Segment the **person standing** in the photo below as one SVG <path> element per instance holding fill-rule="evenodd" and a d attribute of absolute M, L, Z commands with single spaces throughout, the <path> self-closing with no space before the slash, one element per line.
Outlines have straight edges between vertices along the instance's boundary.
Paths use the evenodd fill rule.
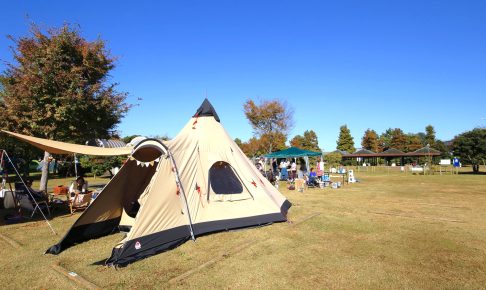
<path fill-rule="evenodd" d="M 317 162 L 317 170 L 316 175 L 317 173 L 317 178 L 320 180 L 322 180 L 322 177 L 324 173 L 324 162 L 322 158 L 321 156 L 320 161 Z"/>
<path fill-rule="evenodd" d="M 295 161 L 295 160 L 291 163 L 290 172 L 290 176 L 292 177 L 290 177 L 292 181 L 294 180 L 296 175 L 297 165 Z"/>
<path fill-rule="evenodd" d="M 272 169 L 274 173 L 275 175 L 278 169 L 277 160 L 278 159 L 272 159 Z"/>

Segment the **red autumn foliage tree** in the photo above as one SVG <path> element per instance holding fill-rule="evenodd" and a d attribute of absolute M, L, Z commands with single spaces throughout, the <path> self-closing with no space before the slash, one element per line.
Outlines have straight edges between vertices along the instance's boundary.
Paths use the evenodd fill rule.
<path fill-rule="evenodd" d="M 125 101 L 127 94 L 116 90 L 116 84 L 108 82 L 109 72 L 114 68 L 115 58 L 110 55 L 103 40 L 88 41 L 81 37 L 78 29 L 65 25 L 57 29 L 50 29 L 45 33 L 33 24 L 30 36 L 18 38 L 10 37 L 14 44 L 12 48 L 15 63 L 9 63 L 6 70 L 0 75 L 0 105 L 5 118 L 1 125 L 5 129 L 39 137 L 77 143 L 83 143 L 90 138 L 108 138 L 129 109 Z M 41 182 L 41 190 L 45 189 L 47 178 L 43 171 L 43 182 Z"/>
<path fill-rule="evenodd" d="M 259 138 L 261 148 L 264 148 L 262 153 L 269 153 L 273 151 L 284 149 L 286 140 L 289 132 L 293 126 L 293 110 L 287 106 L 285 102 L 276 99 L 274 100 L 264 100 L 258 105 L 252 100 L 248 100 L 244 105 L 244 112 L 254 131 L 255 136 Z"/>
<path fill-rule="evenodd" d="M 368 128 L 365 132 L 361 142 L 362 148 L 373 151 L 374 152 L 378 152 L 379 148 L 378 134 L 377 134 L 375 130 L 369 129 Z"/>

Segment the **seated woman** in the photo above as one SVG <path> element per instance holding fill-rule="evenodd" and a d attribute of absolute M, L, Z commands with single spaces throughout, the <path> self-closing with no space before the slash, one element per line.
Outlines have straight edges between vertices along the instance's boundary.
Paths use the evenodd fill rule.
<path fill-rule="evenodd" d="M 79 193 L 84 194 L 88 192 L 88 182 L 81 176 L 77 178 L 75 182 L 73 182 L 69 188 L 68 192 L 71 197 L 74 197 L 76 193 Z"/>
<path fill-rule="evenodd" d="M 88 185 L 87 180 L 86 182 L 82 176 L 77 178 L 75 182 L 72 183 L 69 189 L 68 194 L 68 198 L 69 208 L 72 214 L 77 210 L 83 210 L 89 206 L 92 200 L 92 192 L 88 191 Z"/>

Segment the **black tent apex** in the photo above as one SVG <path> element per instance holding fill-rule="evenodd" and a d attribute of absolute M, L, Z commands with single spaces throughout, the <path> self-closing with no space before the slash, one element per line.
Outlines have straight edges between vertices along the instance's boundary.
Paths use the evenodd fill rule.
<path fill-rule="evenodd" d="M 217 122 L 220 122 L 219 116 L 217 114 L 214 108 L 207 98 L 206 97 L 201 105 L 197 110 L 194 116 L 193 117 L 212 116 L 214 117 Z"/>

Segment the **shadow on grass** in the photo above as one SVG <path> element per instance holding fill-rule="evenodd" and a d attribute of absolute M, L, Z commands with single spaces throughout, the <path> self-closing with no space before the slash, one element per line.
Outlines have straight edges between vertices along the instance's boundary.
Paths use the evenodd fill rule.
<path fill-rule="evenodd" d="M 34 216 L 30 219 L 30 212 L 26 212 L 19 216 L 18 209 L 5 209 L 3 207 L 0 211 L 0 226 L 10 225 L 15 224 L 24 224 L 37 222 L 44 221 L 44 219 L 40 212 L 37 211 Z M 70 217 L 69 209 L 67 208 L 50 208 L 51 212 L 50 216 L 45 210 L 44 213 L 49 221 L 55 218 L 63 218 Z"/>
<path fill-rule="evenodd" d="M 459 172 L 459 175 L 486 175 L 486 172 L 477 172 L 470 171 L 466 172 Z"/>

